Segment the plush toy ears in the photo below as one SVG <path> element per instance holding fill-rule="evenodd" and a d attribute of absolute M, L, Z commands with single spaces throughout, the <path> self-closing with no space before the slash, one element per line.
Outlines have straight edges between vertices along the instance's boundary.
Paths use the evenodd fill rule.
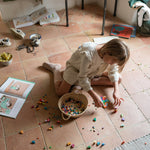
<path fill-rule="evenodd" d="M 146 4 L 140 1 L 138 1 L 132 5 L 132 8 L 138 9 L 145 6 Z"/>
<path fill-rule="evenodd" d="M 129 0 L 128 3 L 129 1 L 129 5 L 132 9 L 134 6 L 133 5 L 137 2 L 142 2 L 146 4 L 146 3 L 150 1 L 148 0 Z"/>

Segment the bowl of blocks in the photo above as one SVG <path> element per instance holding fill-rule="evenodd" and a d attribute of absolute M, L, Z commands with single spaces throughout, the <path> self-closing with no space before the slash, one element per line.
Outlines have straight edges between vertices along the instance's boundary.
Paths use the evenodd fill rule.
<path fill-rule="evenodd" d="M 4 52 L 0 54 L 0 64 L 4 66 L 7 66 L 11 64 L 12 62 L 13 57 L 12 54 L 5 52 Z"/>
<path fill-rule="evenodd" d="M 81 116 L 86 110 L 88 104 L 88 100 L 86 96 L 82 94 L 77 94 L 72 92 L 70 93 L 65 94 L 59 99 L 58 104 L 58 106 L 61 112 L 62 118 L 63 120 L 67 120 L 71 118 L 76 118 Z"/>

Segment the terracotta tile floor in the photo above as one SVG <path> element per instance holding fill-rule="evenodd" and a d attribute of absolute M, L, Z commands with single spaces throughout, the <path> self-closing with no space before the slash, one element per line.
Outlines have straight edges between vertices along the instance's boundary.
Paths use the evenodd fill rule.
<path fill-rule="evenodd" d="M 0 48 L 0 52 L 6 51 L 12 53 L 14 58 L 12 65 L 5 67 L 0 66 L 0 85 L 9 77 L 13 77 L 21 79 L 25 79 L 36 83 L 33 89 L 21 110 L 16 119 L 12 119 L 0 116 L 0 150 L 40 150 L 44 149 L 63 150 L 68 150 L 72 148 L 66 146 L 67 141 L 75 144 L 74 150 L 85 150 L 88 145 L 92 145 L 93 140 L 96 140 L 105 143 L 105 146 L 101 147 L 93 145 L 91 149 L 94 150 L 101 149 L 106 150 L 110 150 L 119 145 L 124 139 L 126 142 L 142 136 L 150 132 L 150 113 L 149 109 L 150 105 L 150 37 L 144 37 L 137 35 L 136 38 L 126 39 L 121 39 L 128 44 L 131 50 L 131 57 L 122 74 L 124 80 L 120 86 L 121 95 L 125 100 L 120 107 L 117 113 L 113 113 L 112 105 L 113 101 L 112 94 L 113 89 L 110 87 L 99 86 L 94 88 L 97 93 L 101 95 L 106 95 L 110 100 L 110 105 L 105 109 L 100 108 L 96 109 L 92 104 L 91 98 L 89 96 L 89 105 L 84 115 L 79 118 L 66 121 L 62 121 L 60 112 L 57 106 L 58 100 L 59 99 L 55 92 L 52 73 L 47 71 L 41 67 L 43 62 L 49 62 L 61 63 L 65 68 L 65 62 L 81 43 L 88 41 L 92 41 L 93 37 L 102 37 L 101 32 L 103 10 L 96 5 L 93 4 L 85 6 L 85 10 L 81 10 L 78 6 L 69 10 L 69 16 L 70 26 L 65 28 L 65 10 L 58 12 L 61 19 L 59 23 L 43 26 L 36 25 L 29 27 L 21 28 L 26 34 L 26 38 L 22 40 L 15 38 L 7 28 L 12 27 L 12 23 L 7 23 L 8 26 L 1 25 L 0 39 L 7 36 L 11 39 L 12 45 L 11 47 Z M 29 35 L 33 33 L 37 33 L 41 34 L 42 38 L 40 46 L 36 49 L 34 54 L 25 52 L 27 50 L 16 51 L 16 46 L 29 40 Z M 108 36 L 110 32 L 112 24 L 117 23 L 124 24 L 124 23 L 107 12 L 105 27 L 105 36 Z M 46 93 L 47 95 L 48 104 L 46 105 L 48 109 L 44 110 L 44 106 L 38 111 L 31 109 L 31 105 L 36 105 L 37 101 L 45 95 Z M 124 114 L 125 121 L 121 122 L 120 114 Z M 50 123 L 43 123 L 43 121 L 50 117 Z M 48 131 L 48 128 L 53 125 L 53 131 Z M 24 131 L 24 134 L 19 134 L 20 129 Z M 32 140 L 35 140 L 36 144 L 30 144 Z M 93 122 L 93 118 L 97 118 L 97 122 Z M 124 123 L 124 127 L 120 128 L 121 123 Z M 55 121 L 61 120 L 60 125 Z M 93 130 L 93 125 L 95 128 L 95 133 Z"/>

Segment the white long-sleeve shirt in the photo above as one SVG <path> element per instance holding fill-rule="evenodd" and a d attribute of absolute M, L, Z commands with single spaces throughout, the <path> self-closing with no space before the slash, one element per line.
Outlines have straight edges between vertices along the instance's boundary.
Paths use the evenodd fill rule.
<path fill-rule="evenodd" d="M 103 60 L 98 54 L 97 50 L 96 49 L 97 44 L 93 42 L 88 42 L 84 43 L 79 47 L 77 51 L 75 51 L 71 57 L 67 62 L 66 65 L 66 69 L 63 76 L 65 81 L 72 85 L 75 84 L 77 84 L 81 86 L 84 90 L 88 91 L 92 89 L 90 81 L 93 78 L 96 76 L 100 76 L 107 68 L 108 72 L 108 76 L 112 82 L 118 81 L 119 79 L 118 66 L 116 65 L 110 65 L 106 64 Z"/>

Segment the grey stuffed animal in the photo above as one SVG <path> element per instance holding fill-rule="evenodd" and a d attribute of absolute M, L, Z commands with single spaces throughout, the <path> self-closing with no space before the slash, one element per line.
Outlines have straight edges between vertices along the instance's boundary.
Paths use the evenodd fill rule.
<path fill-rule="evenodd" d="M 137 25 L 138 25 L 137 29 L 140 34 L 144 36 L 150 36 L 150 9 L 147 4 L 148 4 L 149 0 L 140 0 L 142 1 L 136 0 L 130 0 L 129 3 L 129 5 L 131 8 L 138 9 L 137 14 L 138 15 L 137 18 Z"/>

